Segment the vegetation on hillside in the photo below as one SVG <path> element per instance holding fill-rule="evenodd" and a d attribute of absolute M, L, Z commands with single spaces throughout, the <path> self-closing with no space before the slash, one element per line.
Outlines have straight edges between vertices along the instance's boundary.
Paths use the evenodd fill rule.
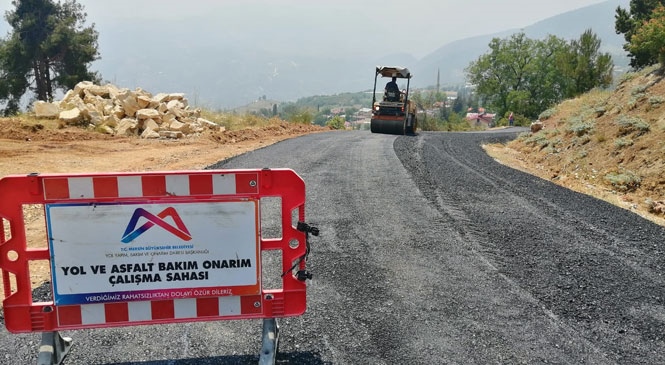
<path fill-rule="evenodd" d="M 256 117 L 271 118 L 275 117 L 280 118 L 286 121 L 297 123 L 309 123 L 321 126 L 331 126 L 331 127 L 338 126 L 341 119 L 343 128 L 345 121 L 352 121 L 356 113 L 362 108 L 369 108 L 371 105 L 371 92 L 357 92 L 353 93 L 344 93 L 332 95 L 319 95 L 302 98 L 294 102 L 289 102 L 283 103 L 273 100 L 268 100 L 264 97 L 248 105 L 230 111 L 229 114 L 236 115 L 251 115 Z"/>
<path fill-rule="evenodd" d="M 352 107 L 354 108 L 371 107 L 372 97 L 371 89 L 367 91 L 351 93 L 351 92 L 332 95 L 317 95 L 298 99 L 294 104 L 296 107 L 309 108 L 319 110 L 331 109 L 341 107 Z"/>
<path fill-rule="evenodd" d="M 503 114 L 509 111 L 535 119 L 540 112 L 565 99 L 577 96 L 596 87 L 606 87 L 612 84 L 613 63 L 610 54 L 599 52 L 601 42 L 591 30 L 587 30 L 576 40 L 567 41 L 551 35 L 542 40 L 529 39 L 524 33 L 517 33 L 506 39 L 494 38 L 489 45 L 490 51 L 471 63 L 466 70 L 468 81 L 476 87 L 476 93 L 486 107 Z"/>
<path fill-rule="evenodd" d="M 270 117 L 270 118 L 249 113 L 243 114 L 237 114 L 214 111 L 203 109 L 200 115 L 205 119 L 222 126 L 227 130 L 233 131 L 248 128 L 260 128 L 279 122 L 284 122 L 277 117 Z"/>
<path fill-rule="evenodd" d="M 526 133 L 506 145 L 519 153 L 536 174 L 540 172 L 553 181 L 572 188 L 590 186 L 596 186 L 620 199 L 628 207 L 640 208 L 653 214 L 662 216 L 665 212 L 665 153 L 665 109 L 665 82 L 658 65 L 641 71 L 627 74 L 622 78 L 615 90 L 596 90 L 566 101 L 542 113 L 540 117 L 546 127 L 537 133 Z"/>
<path fill-rule="evenodd" d="M 98 34 L 94 26 L 84 27 L 86 16 L 82 6 L 74 0 L 68 0 L 63 3 L 46 0 L 16 0 L 11 3 L 16 7 L 6 13 L 5 18 L 12 28 L 6 39 L 0 40 L 0 99 L 4 104 L 4 115 L 16 114 L 20 108 L 21 99 L 29 89 L 35 95 L 30 97 L 37 100 L 52 101 L 54 92 L 59 89 L 65 91 L 73 88 L 79 81 L 99 81 L 99 75 L 89 70 L 90 63 L 99 58 L 97 47 Z"/>
<path fill-rule="evenodd" d="M 362 108 L 370 108 L 372 103 L 372 95 L 371 91 L 362 91 L 364 92 L 347 93 L 343 93 L 332 95 L 319 95 L 301 98 L 293 103 L 288 104 L 283 108 L 287 111 L 292 110 L 308 110 L 312 115 L 312 123 L 323 126 L 332 124 L 338 126 L 340 120 L 352 122 L 355 114 Z"/>

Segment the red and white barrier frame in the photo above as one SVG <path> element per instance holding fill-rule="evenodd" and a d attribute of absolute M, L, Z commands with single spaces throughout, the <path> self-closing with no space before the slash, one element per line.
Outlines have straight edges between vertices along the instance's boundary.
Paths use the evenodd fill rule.
<path fill-rule="evenodd" d="M 296 273 L 305 271 L 305 262 L 307 233 L 297 229 L 297 222 L 304 222 L 305 183 L 294 171 L 287 169 L 238 170 L 76 174 L 14 175 L 0 179 L 0 223 L 0 267 L 5 295 L 3 301 L 6 328 L 12 333 L 53 332 L 63 330 L 217 320 L 275 318 L 302 315 L 306 309 L 306 284 Z M 29 248 L 22 209 L 27 205 L 43 205 L 47 244 L 37 248 Z M 51 269 L 52 302 L 33 302 L 30 265 L 39 260 L 48 262 Z M 261 234 L 261 198 L 279 198 L 281 202 L 281 238 L 264 238 Z M 268 250 L 281 251 L 281 289 L 265 289 L 262 284 L 262 253 Z"/>

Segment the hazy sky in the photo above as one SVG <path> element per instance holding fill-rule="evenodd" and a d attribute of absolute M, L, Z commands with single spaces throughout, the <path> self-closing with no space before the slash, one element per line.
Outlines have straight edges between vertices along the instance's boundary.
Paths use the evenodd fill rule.
<path fill-rule="evenodd" d="M 294 100 L 299 97 L 365 89 L 371 83 L 369 71 L 377 64 L 400 62 L 412 67 L 426 56 L 451 42 L 475 36 L 484 36 L 525 28 L 548 18 L 584 7 L 605 2 L 626 7 L 628 0 L 288 0 L 77 0 L 87 12 L 87 25 L 94 23 L 99 35 L 99 51 L 101 59 L 92 64 L 92 70 L 100 72 L 104 79 L 122 87 L 140 87 L 153 92 L 183 92 L 210 105 L 226 107 L 242 105 L 264 95 L 280 100 Z M 0 10 L 6 11 L 14 8 L 10 0 L 0 0 Z M 0 37 L 9 31 L 8 24 L 0 20 Z"/>
<path fill-rule="evenodd" d="M 488 34 L 510 29 L 518 29 L 555 15 L 604 1 L 602 0 L 407 0 L 403 1 L 387 0 L 339 0 L 333 1 L 313 0 L 79 0 L 88 13 L 88 23 L 95 23 L 101 37 L 107 32 L 113 31 L 114 24 L 121 20 L 161 19 L 165 27 L 177 28 L 179 18 L 199 18 L 206 23 L 201 37 L 210 41 L 211 37 L 232 37 L 245 41 L 257 35 L 277 37 L 270 44 L 292 46 L 294 42 L 306 40 L 309 48 L 314 43 L 320 44 L 322 49 L 331 45 L 343 52 L 407 52 L 419 58 L 449 42 L 472 36 Z M 11 0 L 0 0 L 2 10 L 12 9 Z M 618 4 L 626 1 L 608 0 Z"/>

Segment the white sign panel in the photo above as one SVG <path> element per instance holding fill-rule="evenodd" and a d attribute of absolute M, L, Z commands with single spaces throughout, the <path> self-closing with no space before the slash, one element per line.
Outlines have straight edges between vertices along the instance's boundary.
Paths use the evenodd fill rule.
<path fill-rule="evenodd" d="M 154 204 L 46 204 L 47 231 L 49 239 L 55 304 L 60 305 L 121 301 L 255 294 L 260 292 L 259 272 L 258 202 L 253 200 L 219 202 Z"/>

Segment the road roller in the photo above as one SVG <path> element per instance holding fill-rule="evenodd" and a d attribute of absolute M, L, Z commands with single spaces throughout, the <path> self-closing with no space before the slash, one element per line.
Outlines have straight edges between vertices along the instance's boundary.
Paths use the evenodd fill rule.
<path fill-rule="evenodd" d="M 372 115 L 370 125 L 370 129 L 372 133 L 392 134 L 401 135 L 414 135 L 417 129 L 416 104 L 409 100 L 409 92 L 410 80 L 412 76 L 407 68 L 395 66 L 377 66 L 375 72 L 375 77 L 372 104 Z M 380 77 L 390 79 L 383 90 L 383 94 L 380 89 L 377 97 L 377 83 Z M 398 80 L 401 81 L 406 80 L 406 89 L 399 89 L 397 84 Z"/>

